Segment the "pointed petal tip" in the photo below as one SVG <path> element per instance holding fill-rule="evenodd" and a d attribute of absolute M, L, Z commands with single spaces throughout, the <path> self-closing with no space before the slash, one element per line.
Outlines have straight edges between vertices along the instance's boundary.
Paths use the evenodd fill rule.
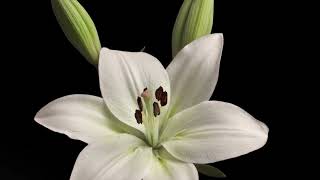
<path fill-rule="evenodd" d="M 48 106 L 46 105 L 40 109 L 36 114 L 34 117 L 34 121 L 35 121 L 40 124 L 42 125 L 44 120 L 43 119 L 43 115 L 44 111 L 43 113 L 44 109 Z"/>
<path fill-rule="evenodd" d="M 266 145 L 264 144 L 266 144 L 268 140 L 268 136 L 269 130 L 268 126 L 264 123 L 260 121 L 258 121 L 259 126 L 260 124 L 261 129 L 264 134 L 263 135 L 263 140 L 261 146 L 262 147 Z"/>
<path fill-rule="evenodd" d="M 100 51 L 99 60 L 101 59 L 101 55 L 102 55 L 108 52 L 110 49 L 105 47 L 102 47 Z"/>
<path fill-rule="evenodd" d="M 40 117 L 39 112 L 35 115 L 34 120 L 35 121 L 40 124 L 41 122 L 41 117 L 40 119 L 39 115 Z"/>
<path fill-rule="evenodd" d="M 37 114 L 34 118 L 34 120 L 36 123 L 41 124 L 41 119 L 37 117 Z"/>
<path fill-rule="evenodd" d="M 200 38 L 193 41 L 187 45 L 185 46 L 187 46 L 195 42 L 200 41 L 205 42 L 207 41 L 202 41 L 206 39 L 212 41 L 217 42 L 215 41 L 220 41 L 220 43 L 223 43 L 224 39 L 224 37 L 223 33 L 214 33 L 212 34 L 207 35 L 200 37 Z"/>
<path fill-rule="evenodd" d="M 214 35 L 222 39 L 224 38 L 223 33 L 215 33 L 212 35 Z"/>
<path fill-rule="evenodd" d="M 262 129 L 264 133 L 268 134 L 269 133 L 269 129 L 267 125 L 264 123 L 260 121 L 258 121 L 258 122 Z"/>
<path fill-rule="evenodd" d="M 219 41 L 219 42 L 222 46 L 224 42 L 224 38 L 223 33 L 215 33 L 208 36 L 211 36 L 213 41 Z"/>
<path fill-rule="evenodd" d="M 106 47 L 102 47 L 100 51 L 106 51 L 110 50 L 110 49 Z"/>

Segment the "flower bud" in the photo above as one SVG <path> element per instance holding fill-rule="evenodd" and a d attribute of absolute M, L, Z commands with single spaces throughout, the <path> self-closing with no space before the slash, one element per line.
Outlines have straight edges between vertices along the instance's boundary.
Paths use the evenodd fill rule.
<path fill-rule="evenodd" d="M 213 22 L 214 4 L 214 0 L 184 0 L 184 1 L 181 7 L 175 23 L 172 35 L 172 53 L 173 57 L 186 45 L 195 40 L 203 36 L 211 33 L 212 29 Z"/>
<path fill-rule="evenodd" d="M 101 46 L 97 31 L 95 26 L 92 20 L 89 15 L 86 11 L 77 0 L 51 0 L 52 7 L 57 20 L 67 38 L 76 49 L 93 65 L 97 65 L 98 63 Z"/>

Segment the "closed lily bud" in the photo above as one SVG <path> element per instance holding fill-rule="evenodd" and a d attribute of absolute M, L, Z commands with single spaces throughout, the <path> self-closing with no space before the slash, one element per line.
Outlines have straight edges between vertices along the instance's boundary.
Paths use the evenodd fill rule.
<path fill-rule="evenodd" d="M 71 43 L 90 63 L 94 65 L 98 64 L 100 49 L 101 51 L 101 46 L 97 31 L 95 26 L 92 20 L 89 15 L 86 11 L 77 0 L 51 0 L 52 7 L 57 20 L 67 38 Z"/>
<path fill-rule="evenodd" d="M 214 5 L 214 0 L 184 0 L 184 1 L 181 7 L 174 26 L 172 37 L 172 53 L 173 57 L 186 45 L 202 36 L 210 34 L 212 30 L 213 21 Z"/>

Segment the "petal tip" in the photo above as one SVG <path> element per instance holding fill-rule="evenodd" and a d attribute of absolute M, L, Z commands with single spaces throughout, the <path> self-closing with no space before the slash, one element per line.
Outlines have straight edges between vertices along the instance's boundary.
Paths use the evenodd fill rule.
<path fill-rule="evenodd" d="M 222 33 L 216 33 L 214 34 L 213 35 L 213 39 L 219 41 L 221 45 L 222 45 L 224 41 L 224 37 Z"/>
<path fill-rule="evenodd" d="M 223 33 L 213 33 L 215 34 L 211 34 L 213 35 L 223 39 L 224 35 L 223 37 Z"/>
<path fill-rule="evenodd" d="M 38 113 L 37 113 L 34 118 L 34 122 L 35 120 L 38 124 L 39 122 L 40 124 L 41 120 L 38 116 Z"/>
<path fill-rule="evenodd" d="M 105 51 L 110 50 L 110 49 L 106 47 L 102 47 L 100 51 Z"/>
<path fill-rule="evenodd" d="M 42 114 L 43 109 L 43 108 L 39 110 L 34 117 L 34 119 L 37 123 L 42 124 L 43 118 L 41 118 L 43 113 Z"/>
<path fill-rule="evenodd" d="M 260 121 L 259 120 L 259 124 L 260 126 L 264 132 L 264 133 L 268 134 L 269 133 L 269 129 L 267 125 L 264 123 Z"/>

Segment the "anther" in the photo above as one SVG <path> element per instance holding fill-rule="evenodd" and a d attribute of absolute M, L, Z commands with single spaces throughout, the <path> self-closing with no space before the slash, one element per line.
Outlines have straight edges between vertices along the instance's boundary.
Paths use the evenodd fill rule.
<path fill-rule="evenodd" d="M 143 98 L 150 98 L 150 94 L 147 88 L 145 88 L 141 95 Z"/>
<path fill-rule="evenodd" d="M 142 124 L 143 120 L 142 122 L 142 114 L 140 110 L 136 110 L 135 114 L 135 118 L 138 124 Z"/>
<path fill-rule="evenodd" d="M 138 96 L 137 101 L 139 108 L 140 111 L 143 111 L 143 104 L 140 96 L 139 98 Z"/>
<path fill-rule="evenodd" d="M 163 88 L 160 86 L 155 92 L 155 96 L 158 101 L 160 101 L 163 93 Z"/>
<path fill-rule="evenodd" d="M 154 102 L 153 105 L 153 112 L 155 117 L 159 115 L 160 115 L 160 108 L 158 103 L 156 102 Z"/>
<path fill-rule="evenodd" d="M 167 92 L 166 91 L 162 93 L 160 101 L 161 106 L 165 106 L 167 103 Z"/>

